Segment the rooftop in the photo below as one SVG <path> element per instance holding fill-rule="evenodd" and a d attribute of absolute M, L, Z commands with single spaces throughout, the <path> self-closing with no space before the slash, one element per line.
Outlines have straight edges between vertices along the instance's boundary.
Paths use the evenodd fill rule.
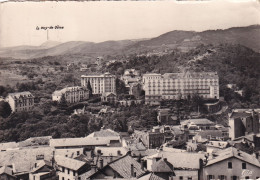
<path fill-rule="evenodd" d="M 174 169 L 199 169 L 200 167 L 199 159 L 203 159 L 204 158 L 204 154 L 197 153 L 181 152 L 171 152 L 161 151 L 153 155 L 145 157 L 144 159 L 151 159 L 159 157 L 162 158 L 167 158 L 167 161 L 173 165 L 174 167 Z"/>
<path fill-rule="evenodd" d="M 27 98 L 30 97 L 34 97 L 29 91 L 25 91 L 23 92 L 9 93 L 8 96 L 14 99 L 25 98 L 23 97 Z"/>
<path fill-rule="evenodd" d="M 237 149 L 233 147 L 230 147 L 226 149 L 221 151 L 218 151 L 217 156 L 218 157 L 213 157 L 213 158 L 208 160 L 208 162 L 206 166 L 210 166 L 211 165 L 222 161 L 233 157 L 249 163 L 258 167 L 260 167 L 260 163 L 254 156 L 242 151 L 238 150 Z"/>
<path fill-rule="evenodd" d="M 152 171 L 155 172 L 173 172 L 174 167 L 173 166 L 172 164 L 168 162 L 166 158 L 163 158 L 159 160 L 152 164 Z"/>
<path fill-rule="evenodd" d="M 101 156 L 119 156 L 127 154 L 128 150 L 126 148 L 122 147 L 95 147 L 95 150 L 94 151 L 96 155 L 97 155 L 99 151 L 102 153 Z"/>
<path fill-rule="evenodd" d="M 88 137 L 112 137 L 110 136 L 116 137 L 120 137 L 120 134 L 110 129 L 102 129 L 99 131 L 94 132 L 87 136 Z"/>
<path fill-rule="evenodd" d="M 13 176 L 12 168 L 5 166 L 4 166 L 0 168 L 0 175 L 3 174 L 7 174 Z"/>
<path fill-rule="evenodd" d="M 64 167 L 69 168 L 69 169 L 77 171 L 78 170 L 86 164 L 88 163 L 74 159 L 61 156 L 57 155 L 56 157 L 55 155 L 55 160 L 58 165 Z"/>
<path fill-rule="evenodd" d="M 116 140 L 109 137 L 104 137 L 106 136 L 100 137 L 86 136 L 88 137 L 74 138 L 70 138 L 52 139 L 50 141 L 50 146 L 53 147 L 66 147 L 85 146 L 92 146 L 97 145 L 95 146 L 102 145 L 106 145 L 110 144 L 111 139 L 112 140 Z M 118 139 L 121 137 L 117 138 Z"/>

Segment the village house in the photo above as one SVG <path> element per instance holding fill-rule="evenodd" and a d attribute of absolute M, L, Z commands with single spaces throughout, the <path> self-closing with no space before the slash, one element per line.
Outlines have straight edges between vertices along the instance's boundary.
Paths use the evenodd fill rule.
<path fill-rule="evenodd" d="M 229 135 L 232 140 L 239 137 L 247 135 L 251 133 L 257 134 L 258 132 L 259 134 L 259 117 L 260 109 L 255 110 L 245 109 L 234 109 L 231 114 L 230 112 L 228 115 L 229 119 L 229 124 L 230 128 L 229 131 Z"/>
<path fill-rule="evenodd" d="M 30 92 L 26 91 L 25 92 L 9 93 L 6 99 L 6 100 L 9 104 L 12 110 L 12 112 L 15 112 L 28 111 L 32 109 L 34 105 L 34 97 Z"/>
<path fill-rule="evenodd" d="M 162 109 L 158 109 L 158 113 L 157 118 L 159 124 L 162 125 L 179 125 L 180 123 L 179 119 L 175 116 L 174 115 L 169 108 L 166 108 Z"/>
<path fill-rule="evenodd" d="M 200 118 L 202 119 L 190 119 L 181 121 L 181 125 L 187 125 L 188 127 L 188 128 L 192 126 L 196 126 L 201 130 L 206 130 L 215 129 L 215 123 L 205 118 Z"/>
<path fill-rule="evenodd" d="M 84 87 L 76 86 L 74 87 L 67 87 L 63 89 L 59 90 L 53 92 L 52 96 L 52 100 L 55 101 L 60 102 L 63 95 L 65 98 L 66 102 L 70 103 L 74 103 L 89 99 L 89 91 Z"/>
<path fill-rule="evenodd" d="M 206 164 L 203 169 L 203 179 L 208 180 L 218 179 L 223 180 L 229 180 L 250 179 L 258 179 L 260 176 L 260 163 L 255 156 L 246 153 L 242 151 L 236 149 L 232 147 L 220 151 L 218 151 L 216 155 L 209 157 L 207 161 L 206 159 Z"/>
<path fill-rule="evenodd" d="M 106 92 L 101 95 L 101 100 L 102 102 L 115 103 L 117 102 L 117 95 L 114 93 L 110 92 Z"/>
<path fill-rule="evenodd" d="M 138 179 L 141 180 L 153 180 L 151 179 L 165 180 L 174 179 L 175 174 L 174 172 L 174 168 L 172 164 L 167 161 L 167 158 L 163 158 L 155 162 L 152 166 L 152 172 Z"/>
<path fill-rule="evenodd" d="M 202 176 L 203 164 L 201 163 L 205 156 L 204 154 L 195 153 L 181 152 L 176 152 L 160 151 L 157 153 L 143 158 L 146 162 L 147 166 L 147 170 L 152 171 L 152 168 L 154 164 L 158 161 L 164 158 L 167 158 L 167 161 L 173 165 L 174 169 L 174 179 L 178 179 L 178 180 L 182 179 L 195 180 L 201 180 Z"/>
<path fill-rule="evenodd" d="M 144 131 L 134 130 L 134 135 L 133 133 L 134 138 L 139 138 L 145 146 L 146 148 L 150 149 L 160 147 L 165 141 L 164 137 L 164 133 L 160 132 L 160 127 L 154 127 L 153 129 L 148 131 Z"/>
<path fill-rule="evenodd" d="M 132 83 L 130 84 L 129 85 L 129 95 L 134 95 L 134 97 L 138 99 L 139 98 L 141 97 L 142 89 L 142 85 L 139 83 Z"/>
<path fill-rule="evenodd" d="M 104 166 L 102 161 L 100 162 L 101 164 L 100 168 L 92 167 L 91 171 L 86 174 L 90 175 L 85 179 L 101 179 L 116 178 L 127 179 L 138 178 L 142 176 L 146 173 L 144 169 L 144 166 L 139 163 L 135 160 L 129 155 L 128 154 L 124 156 L 111 162 Z"/>
<path fill-rule="evenodd" d="M 53 180 L 57 179 L 57 176 L 56 171 L 54 167 L 54 161 L 52 162 L 44 160 L 42 160 L 36 163 L 35 164 L 29 175 L 29 179 L 32 180 L 37 180 L 48 179 Z"/>
<path fill-rule="evenodd" d="M 90 169 L 90 165 L 86 162 L 81 161 L 74 159 L 61 156 L 57 155 L 55 157 L 55 162 L 57 166 L 59 169 L 58 173 L 59 179 L 60 180 L 65 180 L 72 179 L 70 180 L 76 179 L 78 180 L 80 175 L 86 172 Z"/>

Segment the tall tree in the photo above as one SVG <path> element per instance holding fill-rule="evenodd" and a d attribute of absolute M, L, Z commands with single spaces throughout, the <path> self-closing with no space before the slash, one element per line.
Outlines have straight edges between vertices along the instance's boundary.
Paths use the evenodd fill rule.
<path fill-rule="evenodd" d="M 0 101 L 0 116 L 4 118 L 8 117 L 11 113 L 12 111 L 10 106 L 9 103 L 8 103 L 4 101 Z"/>
<path fill-rule="evenodd" d="M 93 94 L 91 93 L 93 93 L 92 88 L 89 80 L 87 84 L 87 88 L 89 91 L 89 95 L 91 98 Z"/>

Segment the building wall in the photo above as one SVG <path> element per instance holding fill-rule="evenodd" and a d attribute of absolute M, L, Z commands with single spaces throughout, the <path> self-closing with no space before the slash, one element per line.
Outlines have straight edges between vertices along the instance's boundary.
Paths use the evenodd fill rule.
<path fill-rule="evenodd" d="M 52 96 L 52 100 L 55 101 L 60 101 L 63 94 L 64 94 L 65 98 L 68 103 L 73 103 L 83 101 L 84 99 L 88 99 L 89 97 L 89 91 L 87 89 L 76 87 L 72 87 L 67 90 L 65 90 L 66 88 L 63 89 L 59 91 L 55 91 Z"/>
<path fill-rule="evenodd" d="M 34 98 L 32 97 L 21 97 L 17 99 L 13 99 L 10 95 L 8 98 L 8 102 L 12 110 L 12 112 L 16 112 L 27 111 L 32 109 L 34 105 Z"/>
<path fill-rule="evenodd" d="M 188 180 L 188 178 L 191 178 L 191 180 L 199 180 L 199 176 L 198 174 L 198 170 L 174 170 L 175 175 L 173 179 L 174 180 L 180 180 L 182 176 L 183 180 Z M 200 179 L 200 180 L 204 180 L 205 179 Z"/>
<path fill-rule="evenodd" d="M 231 139 L 232 140 L 238 137 L 244 136 L 245 134 L 245 128 L 240 118 L 235 118 L 237 119 L 231 118 L 229 120 L 229 127 L 230 125 L 229 132 L 229 136 Z"/>
<path fill-rule="evenodd" d="M 58 172 L 59 180 L 70 180 L 77 179 L 78 175 L 78 172 L 72 170 L 64 167 L 59 166 L 61 170 L 62 171 Z"/>
<path fill-rule="evenodd" d="M 102 74 L 104 75 L 94 76 L 87 76 L 85 75 L 81 76 L 81 86 L 87 87 L 88 82 L 89 80 L 92 89 L 92 93 L 95 94 L 101 94 L 107 92 L 111 92 L 116 93 L 115 77 L 114 75 L 106 74 Z"/>
<path fill-rule="evenodd" d="M 189 97 L 187 96 L 191 96 L 194 94 L 198 94 L 204 98 L 211 99 L 219 99 L 219 79 L 217 73 L 212 72 L 206 73 L 201 73 L 170 73 L 162 75 L 160 74 L 143 74 L 143 85 L 145 92 L 146 103 L 153 103 L 157 101 L 171 99 L 184 99 Z"/>
<path fill-rule="evenodd" d="M 244 162 L 246 163 L 246 169 L 242 169 L 242 164 L 244 161 L 241 160 L 233 157 L 234 158 L 227 159 L 217 163 L 205 167 L 203 171 L 203 180 L 208 180 L 208 175 L 214 175 L 216 180 L 219 177 L 217 176 L 224 175 L 226 176 L 226 180 L 232 180 L 231 177 L 231 176 L 235 176 L 240 177 L 237 179 L 245 179 L 245 176 L 243 176 L 243 174 L 247 174 L 246 176 L 249 176 L 250 179 L 256 179 L 256 177 L 260 177 L 260 167 L 257 167 L 251 164 Z M 228 162 L 231 162 L 232 164 L 232 169 L 229 169 L 228 166 Z M 244 172 L 248 171 L 250 175 L 247 175 L 249 174 Z"/>

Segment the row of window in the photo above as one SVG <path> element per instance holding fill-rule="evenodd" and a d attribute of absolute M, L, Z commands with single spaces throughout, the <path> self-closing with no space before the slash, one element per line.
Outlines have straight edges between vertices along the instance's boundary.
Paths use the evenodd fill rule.
<path fill-rule="evenodd" d="M 207 180 L 228 180 L 227 176 L 223 175 L 219 175 L 215 177 L 214 175 L 208 175 L 207 178 Z M 240 180 L 239 176 L 231 176 L 231 178 L 230 176 L 231 180 Z M 253 179 L 251 177 L 247 176 L 246 176 L 241 179 Z M 259 177 L 256 177 L 257 180 Z"/>

